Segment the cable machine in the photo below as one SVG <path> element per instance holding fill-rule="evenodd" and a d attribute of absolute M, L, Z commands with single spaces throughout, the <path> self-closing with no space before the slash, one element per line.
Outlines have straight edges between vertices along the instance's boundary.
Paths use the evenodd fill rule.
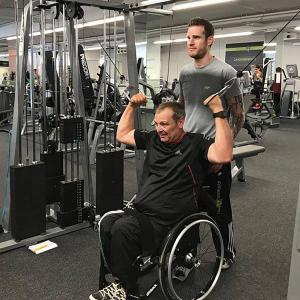
<path fill-rule="evenodd" d="M 6 205 L 5 216 L 2 221 L 6 231 L 10 231 L 14 239 L 0 244 L 0 253 L 28 244 L 63 234 L 89 226 L 85 219 L 85 207 L 95 205 L 89 160 L 88 137 L 87 133 L 82 81 L 79 75 L 78 21 L 82 18 L 84 12 L 81 6 L 93 6 L 101 9 L 122 13 L 124 17 L 125 32 L 127 47 L 127 53 L 129 88 L 130 96 L 138 92 L 138 77 L 136 65 L 135 32 L 133 11 L 147 8 L 136 5 L 117 4 L 109 2 L 90 0 L 84 0 L 77 2 L 69 0 L 47 1 L 32 0 L 24 7 L 20 27 L 17 22 L 17 67 L 15 100 L 11 147 L 10 174 L 11 197 Z M 38 12 L 40 16 L 40 44 L 41 78 L 40 91 L 34 89 L 33 57 L 34 39 L 33 28 L 33 11 Z M 27 121 L 27 102 L 30 102 L 30 116 L 32 124 L 36 123 L 38 104 L 41 111 L 40 121 L 42 125 L 42 136 L 36 131 L 34 125 L 31 139 L 29 139 L 26 128 L 25 138 L 21 137 L 24 107 Z M 53 77 L 49 80 L 49 69 L 47 73 L 46 44 L 46 19 L 50 14 L 52 18 L 52 64 L 51 68 Z M 138 182 L 141 177 L 144 156 L 142 151 L 136 151 L 136 167 Z M 46 228 L 46 213 L 53 217 L 53 212 L 57 207 L 56 220 L 60 226 L 50 229 Z M 25 82 L 25 75 L 28 63 L 30 72 L 30 83 L 26 95 Z M 135 120 L 135 128 L 141 128 L 141 117 L 138 109 Z M 62 42 L 58 43 L 59 31 L 63 31 Z M 60 18 L 62 18 L 63 30 L 57 26 Z M 18 1 L 15 0 L 16 15 L 18 10 Z M 40 142 L 40 157 L 36 148 Z M 49 100 L 52 104 L 49 115 Z M 26 146 L 26 151 L 24 154 L 24 138 Z M 55 201 L 51 202 L 52 196 L 56 197 Z"/>
<path fill-rule="evenodd" d="M 297 94 L 296 89 L 296 80 L 299 80 L 297 65 L 296 64 L 292 64 L 290 65 L 286 65 L 287 75 L 288 73 L 289 78 L 285 78 L 284 81 L 284 85 L 283 90 L 281 96 L 281 100 L 280 117 L 285 118 L 296 119 L 300 117 L 299 98 L 299 91 Z M 296 98 L 296 94 L 297 96 L 298 94 L 297 99 Z M 290 88 L 290 90 L 287 89 Z"/>

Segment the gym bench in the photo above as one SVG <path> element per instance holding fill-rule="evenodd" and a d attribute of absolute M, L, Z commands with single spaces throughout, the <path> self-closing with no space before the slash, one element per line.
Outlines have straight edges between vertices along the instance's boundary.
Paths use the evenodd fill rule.
<path fill-rule="evenodd" d="M 259 154 L 260 153 L 265 152 L 265 147 L 257 145 L 246 145 L 242 146 L 233 148 L 233 162 L 234 160 L 236 165 L 232 168 L 231 174 L 232 172 L 232 179 L 234 179 L 237 177 L 238 181 L 245 182 L 245 175 L 244 158 L 255 156 Z"/>

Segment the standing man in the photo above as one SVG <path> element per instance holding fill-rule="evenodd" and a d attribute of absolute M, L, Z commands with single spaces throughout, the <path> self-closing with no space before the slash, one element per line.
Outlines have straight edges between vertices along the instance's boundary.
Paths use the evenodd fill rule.
<path fill-rule="evenodd" d="M 213 56 L 210 51 L 214 41 L 214 28 L 211 23 L 204 19 L 196 18 L 190 21 L 188 25 L 187 38 L 187 52 L 190 57 L 194 59 L 192 63 L 185 65 L 181 71 L 179 80 L 180 88 L 180 101 L 185 107 L 186 117 L 184 127 L 185 132 L 196 132 L 201 133 L 210 138 L 215 138 L 215 125 L 214 118 L 209 110 L 200 100 L 205 99 L 210 95 L 217 92 L 224 87 L 225 83 L 236 76 L 236 70 L 229 65 Z M 232 221 L 232 214 L 230 202 L 231 174 L 231 164 L 222 164 L 224 165 L 216 164 L 212 165 L 206 182 L 211 186 L 210 194 L 215 200 L 215 211 L 213 216 L 218 224 L 221 231 L 224 243 L 225 255 L 225 259 L 223 265 L 223 269 L 229 269 L 234 261 L 236 252 L 234 241 Z M 231 87 L 222 98 L 234 139 L 242 127 L 245 119 L 245 115 L 242 98 L 242 94 L 239 85 L 238 80 L 234 80 Z"/>

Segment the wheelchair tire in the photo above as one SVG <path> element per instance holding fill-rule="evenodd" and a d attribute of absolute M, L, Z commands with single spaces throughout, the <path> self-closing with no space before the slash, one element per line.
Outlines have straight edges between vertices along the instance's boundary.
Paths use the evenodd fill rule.
<path fill-rule="evenodd" d="M 183 300 L 201 300 L 206 298 L 213 289 L 216 284 L 221 272 L 222 262 L 223 264 L 224 248 L 221 234 L 216 224 L 210 217 L 202 213 L 197 213 L 183 219 L 179 224 L 172 229 L 165 240 L 159 263 L 159 278 L 162 291 L 166 299 Z M 180 282 L 173 271 L 183 266 L 186 270 L 190 270 L 186 278 Z"/>

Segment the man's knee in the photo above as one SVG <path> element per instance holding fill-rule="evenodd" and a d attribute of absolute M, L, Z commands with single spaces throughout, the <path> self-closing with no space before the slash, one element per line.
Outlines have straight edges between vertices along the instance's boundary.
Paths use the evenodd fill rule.
<path fill-rule="evenodd" d="M 138 225 L 133 218 L 134 217 L 124 215 L 113 223 L 111 230 L 111 234 L 113 237 L 120 236 L 130 239 L 132 239 L 137 233 L 137 227 Z"/>
<path fill-rule="evenodd" d="M 120 214 L 112 214 L 107 216 L 106 216 L 101 220 L 100 225 L 100 232 L 106 234 L 110 234 L 112 230 L 112 226 L 113 227 L 115 222 L 123 216 Z"/>

